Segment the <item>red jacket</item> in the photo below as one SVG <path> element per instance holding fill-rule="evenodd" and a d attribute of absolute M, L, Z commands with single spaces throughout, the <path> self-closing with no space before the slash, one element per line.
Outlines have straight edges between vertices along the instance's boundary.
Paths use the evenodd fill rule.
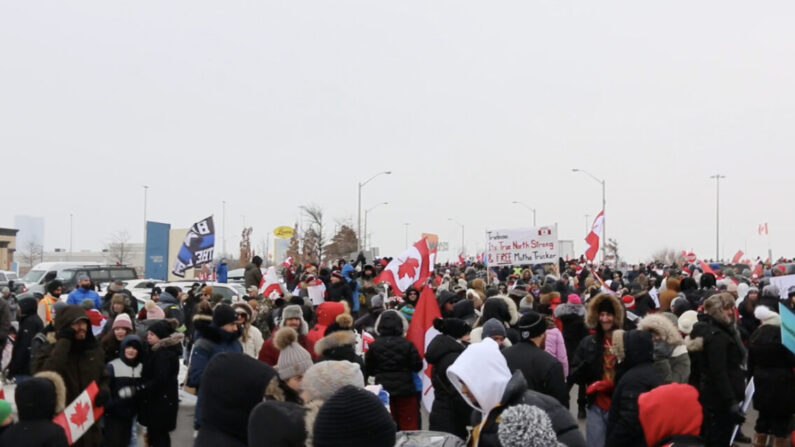
<path fill-rule="evenodd" d="M 346 312 L 346 302 L 323 302 L 316 308 L 317 320 L 316 325 L 311 329 L 306 337 L 306 346 L 304 346 L 309 352 L 315 361 L 318 357 L 314 350 L 315 343 L 325 336 L 325 332 L 328 326 L 333 323 L 338 315 Z"/>
<path fill-rule="evenodd" d="M 638 416 L 643 430 L 647 445 L 652 446 L 671 436 L 699 436 L 703 419 L 702 407 L 698 399 L 699 393 L 692 385 L 672 383 L 667 385 L 660 386 L 648 392 L 640 394 L 638 398 Z"/>

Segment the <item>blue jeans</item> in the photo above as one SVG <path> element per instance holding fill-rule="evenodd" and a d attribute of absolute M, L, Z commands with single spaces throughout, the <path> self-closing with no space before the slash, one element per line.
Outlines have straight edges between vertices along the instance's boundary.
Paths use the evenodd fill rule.
<path fill-rule="evenodd" d="M 587 407 L 586 416 L 586 445 L 589 447 L 603 447 L 606 440 L 606 431 L 608 416 L 608 411 L 602 409 L 595 405 L 591 405 Z"/>

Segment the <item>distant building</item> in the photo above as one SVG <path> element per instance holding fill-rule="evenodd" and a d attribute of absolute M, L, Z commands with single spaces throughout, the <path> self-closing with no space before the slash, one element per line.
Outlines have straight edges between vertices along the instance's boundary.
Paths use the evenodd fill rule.
<path fill-rule="evenodd" d="M 44 218 L 40 217 L 21 215 L 14 216 L 14 225 L 19 231 L 17 238 L 17 245 L 22 250 L 26 250 L 31 243 L 42 246 L 44 245 Z"/>
<path fill-rule="evenodd" d="M 14 259 L 14 253 L 16 250 L 17 245 L 16 241 L 17 229 L 0 228 L 0 269 L 5 270 L 11 270 Z"/>
<path fill-rule="evenodd" d="M 144 246 L 140 243 L 125 243 L 123 251 L 119 246 L 113 247 L 113 244 L 107 249 L 100 251 L 81 250 L 70 253 L 68 250 L 59 249 L 44 253 L 42 262 L 98 262 L 111 265 L 120 264 L 133 267 L 142 275 L 144 262 Z"/>

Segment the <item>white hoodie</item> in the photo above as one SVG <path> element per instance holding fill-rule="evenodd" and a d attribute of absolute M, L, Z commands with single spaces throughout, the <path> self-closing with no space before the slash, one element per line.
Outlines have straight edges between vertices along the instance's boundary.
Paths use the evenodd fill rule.
<path fill-rule="evenodd" d="M 481 342 L 470 344 L 447 370 L 447 377 L 470 406 L 482 413 L 482 420 L 485 420 L 491 410 L 500 403 L 508 383 L 512 376 L 509 369 L 505 358 L 500 351 L 496 342 L 492 338 L 487 338 Z M 461 382 L 464 382 L 476 399 L 476 403 L 471 401 L 468 397 L 461 392 Z"/>

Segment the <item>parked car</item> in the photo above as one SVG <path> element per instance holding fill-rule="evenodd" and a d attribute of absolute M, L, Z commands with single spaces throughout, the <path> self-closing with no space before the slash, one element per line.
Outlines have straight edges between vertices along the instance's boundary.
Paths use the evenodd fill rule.
<path fill-rule="evenodd" d="M 23 293 L 27 290 L 24 284 L 20 279 L 16 272 L 12 271 L 4 271 L 0 270 L 0 288 L 5 287 L 13 287 L 12 292 L 16 294 Z"/>
<path fill-rule="evenodd" d="M 108 266 L 99 265 L 97 266 L 87 266 L 67 268 L 58 272 L 57 278 L 63 282 L 63 292 L 67 293 L 73 290 L 76 286 L 76 278 L 85 274 L 96 284 L 101 284 L 108 283 L 119 280 L 126 281 L 137 279 L 137 275 L 134 268 L 125 266 Z"/>
<path fill-rule="evenodd" d="M 169 283 L 160 283 L 156 285 L 162 289 L 169 286 L 174 286 L 180 288 L 183 292 L 187 292 L 193 283 L 198 282 L 213 287 L 213 292 L 222 295 L 223 299 L 230 299 L 233 303 L 241 301 L 246 295 L 244 287 L 240 284 L 234 283 L 202 282 L 194 280 L 183 280 Z"/>
<path fill-rule="evenodd" d="M 56 278 L 66 269 L 80 267 L 100 266 L 102 264 L 98 262 L 44 262 L 34 266 L 21 280 L 29 291 L 45 294 L 45 280 L 49 277 Z"/>
<path fill-rule="evenodd" d="M 139 309 L 145 305 L 145 302 L 151 298 L 152 288 L 156 286 L 162 287 L 164 281 L 155 279 L 134 279 L 136 280 L 123 281 L 125 288 L 131 292 L 137 301 Z"/>

